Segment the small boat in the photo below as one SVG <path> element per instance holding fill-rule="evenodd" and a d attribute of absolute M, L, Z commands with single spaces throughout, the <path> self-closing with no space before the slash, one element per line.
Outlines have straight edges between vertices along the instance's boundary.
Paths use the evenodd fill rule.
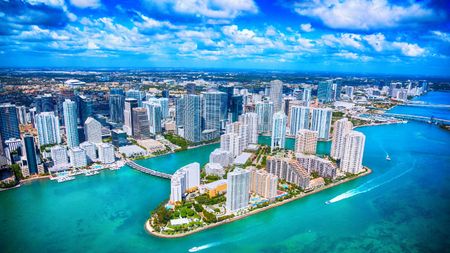
<path fill-rule="evenodd" d="M 189 248 L 189 252 L 196 252 L 200 250 L 198 247 L 194 247 L 190 249 Z"/>
<path fill-rule="evenodd" d="M 58 184 L 59 183 L 68 181 L 76 179 L 74 178 L 76 177 L 68 176 L 64 176 L 57 179 Z"/>
<path fill-rule="evenodd" d="M 391 159 L 389 155 L 387 153 L 386 160 L 388 161 L 392 160 Z"/>

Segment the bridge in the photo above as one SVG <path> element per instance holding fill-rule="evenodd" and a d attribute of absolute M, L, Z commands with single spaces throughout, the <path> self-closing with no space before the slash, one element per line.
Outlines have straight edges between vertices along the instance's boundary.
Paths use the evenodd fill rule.
<path fill-rule="evenodd" d="M 424 107 L 441 108 L 450 108 L 450 105 L 448 104 L 433 104 L 421 101 L 408 101 L 405 105 L 409 106 Z"/>
<path fill-rule="evenodd" d="M 396 118 L 408 120 L 413 120 L 431 123 L 438 124 L 446 125 L 450 125 L 450 120 L 444 119 L 436 118 L 432 116 L 431 117 L 414 115 L 406 114 L 385 113 L 384 113 L 385 116 L 395 117 Z"/>
<path fill-rule="evenodd" d="M 145 167 L 138 164 L 133 161 L 129 161 L 125 164 L 132 168 L 142 172 L 150 175 L 159 177 L 167 179 L 171 179 L 171 177 L 172 175 L 165 173 L 153 170 Z"/>

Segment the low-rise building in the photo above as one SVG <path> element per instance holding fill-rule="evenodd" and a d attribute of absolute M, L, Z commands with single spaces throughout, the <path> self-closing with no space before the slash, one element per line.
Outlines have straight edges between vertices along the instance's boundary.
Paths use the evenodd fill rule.
<path fill-rule="evenodd" d="M 267 157 L 266 170 L 270 173 L 276 175 L 277 177 L 287 181 L 288 182 L 296 185 L 303 189 L 307 188 L 309 184 L 310 177 L 309 173 L 305 170 L 297 160 L 288 158 L 280 157 L 271 157 Z"/>
<path fill-rule="evenodd" d="M 140 147 L 136 145 L 129 145 L 125 146 L 119 147 L 119 152 L 127 157 L 144 156 L 148 154 L 147 151 Z"/>
<path fill-rule="evenodd" d="M 319 176 L 333 179 L 336 177 L 337 171 L 337 166 L 332 163 L 331 161 L 312 155 L 306 155 L 298 153 L 297 152 L 296 157 L 297 161 L 301 164 L 302 167 L 306 169 L 309 174 L 314 173 L 312 172 L 317 172 Z"/>
<path fill-rule="evenodd" d="M 199 187 L 199 191 L 201 194 L 205 194 L 205 193 L 209 195 L 209 197 L 214 197 L 218 195 L 223 194 L 227 191 L 227 181 L 226 179 L 222 179 L 207 184 L 201 185 Z"/>
<path fill-rule="evenodd" d="M 207 163 L 205 166 L 205 171 L 207 175 L 213 175 L 223 177 L 224 174 L 225 176 L 225 171 L 221 164 L 217 163 Z"/>
<path fill-rule="evenodd" d="M 229 151 L 218 148 L 217 149 L 216 149 L 210 154 L 209 161 L 211 163 L 217 163 L 225 167 L 229 166 L 233 161 L 233 159 L 232 155 Z"/>

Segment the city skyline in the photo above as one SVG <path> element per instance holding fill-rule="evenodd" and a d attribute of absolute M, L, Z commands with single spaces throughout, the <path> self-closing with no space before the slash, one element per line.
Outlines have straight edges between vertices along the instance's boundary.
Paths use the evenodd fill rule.
<path fill-rule="evenodd" d="M 29 1 L 10 1 L 0 3 L 0 51 L 1 67 L 85 67 L 174 68 L 251 69 L 267 69 L 284 71 L 353 72 L 357 66 L 358 73 L 431 75 L 448 76 L 447 70 L 450 60 L 449 10 L 445 2 L 437 1 L 420 2 L 412 1 L 405 3 L 398 1 L 337 1 L 325 0 L 308 3 L 280 1 L 273 2 L 248 0 L 232 2 L 219 0 L 203 1 L 140 1 L 125 4 L 113 1 L 87 0 Z"/>

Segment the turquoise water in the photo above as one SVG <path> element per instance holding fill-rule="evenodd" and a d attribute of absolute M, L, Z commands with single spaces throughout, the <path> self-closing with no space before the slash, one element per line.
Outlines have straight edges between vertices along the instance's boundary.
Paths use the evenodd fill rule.
<path fill-rule="evenodd" d="M 367 176 L 308 197 L 229 224 L 198 233 L 188 237 L 168 240 L 153 237 L 146 234 L 143 225 L 150 211 L 169 196 L 169 181 L 151 176 L 126 168 L 116 171 L 105 171 L 98 175 L 89 177 L 79 176 L 76 180 L 63 183 L 57 183 L 49 180 L 36 182 L 11 190 L 0 193 L 0 252 L 186 252 L 194 246 L 202 248 L 201 252 L 409 252 L 446 252 L 450 245 L 450 183 L 450 132 L 425 123 L 411 122 L 404 124 L 359 128 L 367 135 L 364 164 L 373 169 L 373 173 Z M 209 154 L 218 144 L 191 150 L 141 162 L 151 167 L 170 172 L 192 161 L 207 162 Z M 391 156 L 392 161 L 385 161 L 386 152 Z M 326 205 L 325 201 L 334 199 L 334 203 Z"/>
<path fill-rule="evenodd" d="M 423 107 L 401 106 L 397 106 L 388 111 L 391 113 L 406 114 L 433 117 L 442 119 L 446 119 L 450 120 L 450 108 L 445 108 Z M 433 104 L 439 104 L 444 105 L 442 104 L 450 105 L 450 92 L 429 92 L 423 96 L 417 97 L 413 100 L 418 101 L 422 101 Z"/>

